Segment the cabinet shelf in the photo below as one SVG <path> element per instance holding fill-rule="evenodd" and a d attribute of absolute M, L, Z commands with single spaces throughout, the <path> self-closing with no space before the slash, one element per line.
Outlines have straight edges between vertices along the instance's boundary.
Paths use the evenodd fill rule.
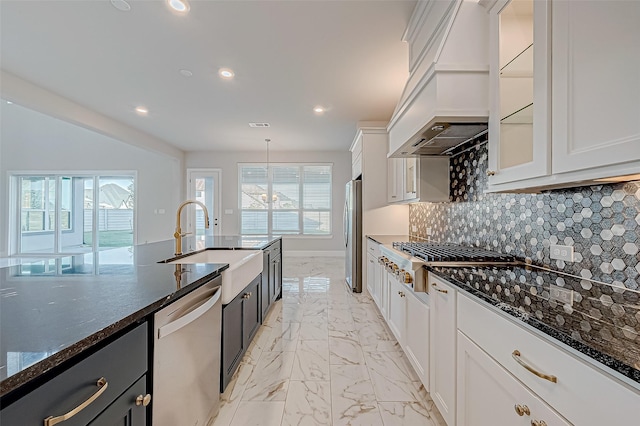
<path fill-rule="evenodd" d="M 533 124 L 533 103 L 529 103 L 529 104 L 512 113 L 509 114 L 500 120 L 500 124 Z"/>
<path fill-rule="evenodd" d="M 531 43 L 500 69 L 500 78 L 533 78 L 533 43 Z"/>

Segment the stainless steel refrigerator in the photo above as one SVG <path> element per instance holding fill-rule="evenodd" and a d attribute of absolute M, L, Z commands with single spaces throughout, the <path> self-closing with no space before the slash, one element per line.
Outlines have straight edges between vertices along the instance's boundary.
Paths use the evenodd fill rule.
<path fill-rule="evenodd" d="M 344 211 L 344 232 L 346 255 L 345 274 L 346 272 L 346 283 L 353 292 L 361 293 L 362 289 L 362 180 L 353 180 L 346 183 L 346 193 Z"/>

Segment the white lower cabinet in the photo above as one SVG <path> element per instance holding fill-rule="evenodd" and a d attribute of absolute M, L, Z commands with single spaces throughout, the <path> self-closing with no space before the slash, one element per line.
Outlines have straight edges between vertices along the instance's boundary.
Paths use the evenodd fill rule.
<path fill-rule="evenodd" d="M 379 265 L 376 258 L 372 254 L 367 253 L 366 258 L 367 256 L 367 271 L 366 284 L 367 290 L 369 294 L 375 301 L 376 299 L 376 290 L 375 286 L 376 276 L 376 270 Z"/>
<path fill-rule="evenodd" d="M 545 338 L 526 328 L 516 320 L 497 312 L 467 296 L 458 295 L 458 329 L 484 351 L 515 379 L 566 419 L 569 423 L 581 426 L 616 425 L 639 425 L 637 407 L 640 407 L 640 391 L 623 384 L 574 355 L 570 349 L 562 349 Z M 545 419 L 548 425 L 565 423 L 551 423 Z M 466 374 L 459 370 L 460 375 Z M 467 410 L 463 407 L 459 410 Z"/>
<path fill-rule="evenodd" d="M 390 273 L 381 265 L 380 272 L 380 284 L 379 303 L 378 307 L 384 319 L 388 321 L 389 292 L 389 279 Z"/>
<path fill-rule="evenodd" d="M 457 420 L 459 425 L 470 426 L 496 426 L 500 425 L 519 426 L 556 426 L 569 425 L 569 423 L 529 390 L 466 336 L 458 330 L 457 383 Z"/>
<path fill-rule="evenodd" d="M 397 280 L 395 275 L 386 273 L 388 292 L 388 306 L 385 318 L 388 326 L 398 341 L 417 375 L 427 391 L 430 387 L 429 378 L 429 361 L 430 355 L 429 351 L 430 345 L 429 335 L 430 309 L 427 301 L 420 300 L 411 290 Z"/>
<path fill-rule="evenodd" d="M 380 251 L 380 244 L 370 238 L 367 238 L 366 260 L 367 264 L 366 286 L 368 292 L 378 307 L 381 305 L 381 283 L 383 272 L 383 268 L 378 260 L 381 254 Z"/>
<path fill-rule="evenodd" d="M 396 279 L 394 274 L 388 274 L 389 284 L 389 297 L 388 318 L 387 322 L 389 327 L 402 347 L 405 345 L 405 334 L 407 310 L 406 303 L 406 293 L 408 290 L 404 289 Z"/>
<path fill-rule="evenodd" d="M 456 421 L 456 308 L 457 291 L 453 286 L 430 274 L 429 278 L 430 298 L 430 379 L 430 392 L 433 400 L 448 426 L 454 426 Z"/>
<path fill-rule="evenodd" d="M 429 333 L 430 309 L 427 303 L 420 300 L 412 292 L 407 292 L 406 303 L 406 322 L 405 345 L 404 350 L 415 371 L 428 392 L 430 388 L 429 379 L 429 348 L 430 344 Z"/>

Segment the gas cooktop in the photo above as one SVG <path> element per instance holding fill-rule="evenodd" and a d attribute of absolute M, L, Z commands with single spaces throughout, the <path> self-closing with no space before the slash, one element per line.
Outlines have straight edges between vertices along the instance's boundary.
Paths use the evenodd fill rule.
<path fill-rule="evenodd" d="M 501 266 L 506 265 L 517 265 L 522 263 L 513 256 L 487 250 L 477 247 L 462 246 L 454 244 L 440 243 L 414 242 L 393 242 L 393 248 L 411 255 L 412 256 L 424 260 L 426 264 L 435 265 L 460 266 L 489 265 Z"/>

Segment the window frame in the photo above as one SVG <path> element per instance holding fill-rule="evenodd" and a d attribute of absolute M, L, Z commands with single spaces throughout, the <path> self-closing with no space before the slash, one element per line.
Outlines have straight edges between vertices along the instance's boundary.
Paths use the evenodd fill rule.
<path fill-rule="evenodd" d="M 46 257 L 64 255 L 72 255 L 83 254 L 88 251 L 65 251 L 61 244 L 61 235 L 67 233 L 74 232 L 74 222 L 75 214 L 72 209 L 70 213 L 70 225 L 68 229 L 59 229 L 61 225 L 61 216 L 58 212 L 62 210 L 62 178 L 89 178 L 93 179 L 94 200 L 98 200 L 99 182 L 101 178 L 112 178 L 116 177 L 129 178 L 133 181 L 133 193 L 138 195 L 138 174 L 136 170 L 94 170 L 90 171 L 56 170 L 43 170 L 13 171 L 7 171 L 9 184 L 7 211 L 9 229 L 7 235 L 9 242 L 8 247 L 10 256 L 35 257 Z M 26 177 L 43 177 L 55 180 L 55 225 L 53 230 L 30 231 L 29 235 L 47 234 L 51 232 L 54 236 L 53 250 L 49 252 L 23 252 L 21 239 L 22 235 L 21 224 L 22 196 L 21 179 Z M 99 224 L 98 219 L 99 203 L 94 203 L 92 215 L 92 233 L 91 252 L 100 251 L 98 231 Z M 138 196 L 133 196 L 132 245 L 137 245 L 138 215 Z M 71 197 L 73 206 L 76 200 L 72 183 Z"/>
<path fill-rule="evenodd" d="M 333 169 L 334 163 L 330 162 L 294 162 L 290 163 L 282 162 L 273 163 L 259 162 L 252 162 L 250 163 L 238 163 L 238 186 L 237 190 L 238 198 L 238 212 L 239 231 L 240 235 L 254 236 L 267 235 L 278 235 L 290 237 L 315 238 L 332 238 L 333 234 Z M 305 167 L 329 167 L 329 186 L 330 190 L 329 199 L 329 207 L 320 209 L 309 209 L 304 207 L 305 203 L 304 198 L 304 171 Z M 274 168 L 280 167 L 298 168 L 299 177 L 298 184 L 298 209 L 273 209 L 273 188 L 274 184 L 273 173 Z M 242 188 L 243 182 L 242 178 L 243 174 L 243 169 L 248 167 L 267 168 L 267 193 L 266 208 L 243 208 L 242 204 L 243 192 Z M 267 233 L 243 233 L 243 211 L 267 212 Z M 305 212 L 327 212 L 329 220 L 329 229 L 327 233 L 305 233 L 304 222 Z M 273 218 L 274 212 L 298 212 L 298 231 L 294 232 L 289 232 L 285 230 L 273 230 Z"/>

